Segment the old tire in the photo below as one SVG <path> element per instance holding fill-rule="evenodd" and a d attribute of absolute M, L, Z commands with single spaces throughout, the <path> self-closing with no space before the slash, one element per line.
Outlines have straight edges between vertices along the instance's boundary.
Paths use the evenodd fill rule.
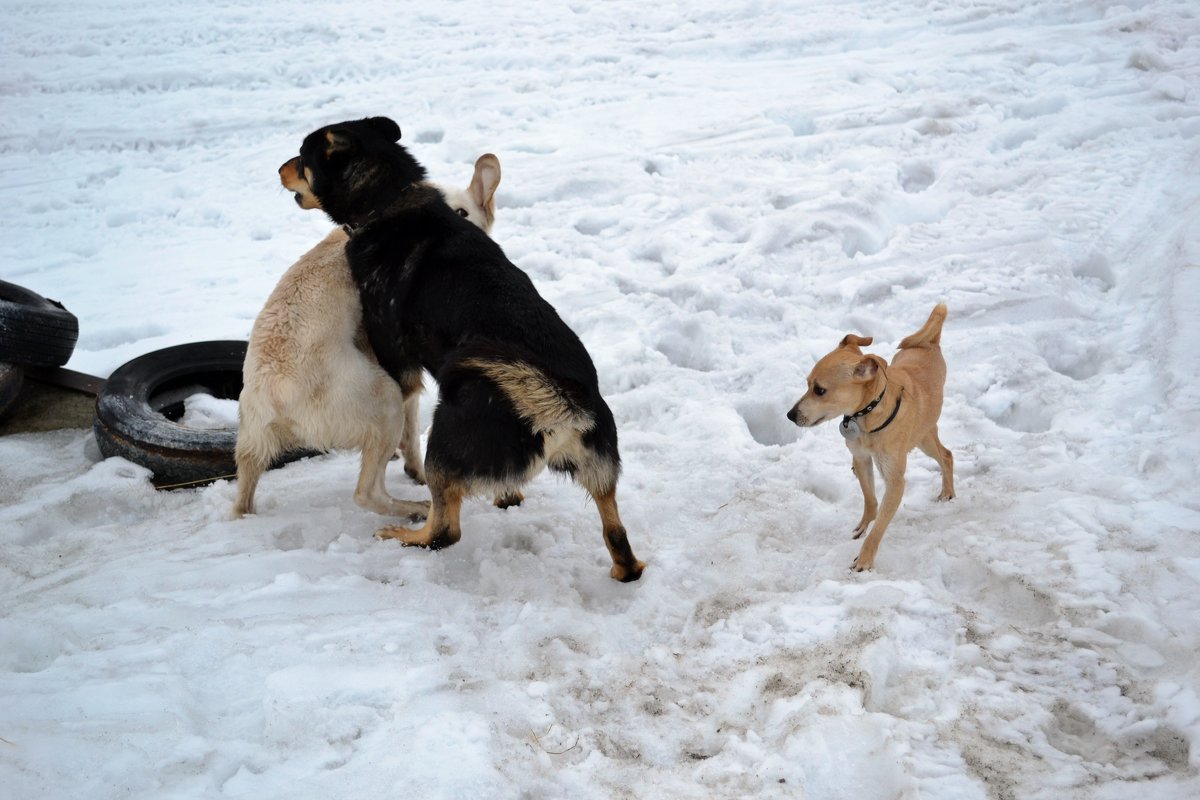
<path fill-rule="evenodd" d="M 23 369 L 14 365 L 0 362 L 0 419 L 3 419 L 14 406 L 23 386 Z"/>
<path fill-rule="evenodd" d="M 37 367 L 57 367 L 66 363 L 73 352 L 79 333 L 78 319 L 59 303 L 15 284 L 0 281 L 0 362 Z"/>
<path fill-rule="evenodd" d="M 100 450 L 106 457 L 119 456 L 151 470 L 153 484 L 159 488 L 185 488 L 236 476 L 235 451 L 237 432 L 233 429 L 196 429 L 179 424 L 186 398 L 200 390 L 222 399 L 238 399 L 243 385 L 242 369 L 247 347 L 246 341 L 206 341 L 175 346 L 145 354 L 122 365 L 109 378 L 97 398 L 94 432 Z M 274 466 L 314 454 L 313 450 L 287 453 Z"/>

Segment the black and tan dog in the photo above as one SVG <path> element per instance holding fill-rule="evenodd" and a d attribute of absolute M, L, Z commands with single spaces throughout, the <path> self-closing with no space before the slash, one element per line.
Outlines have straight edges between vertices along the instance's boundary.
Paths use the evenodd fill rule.
<path fill-rule="evenodd" d="M 364 325 L 379 362 L 407 394 L 420 390 L 423 367 L 439 382 L 439 397 L 427 445 L 425 471 L 432 498 L 428 520 L 420 530 L 387 526 L 377 536 L 437 550 L 460 539 L 460 507 L 464 498 L 475 493 L 513 493 L 545 467 L 569 474 L 590 493 L 599 508 L 604 538 L 613 562 L 611 577 L 621 581 L 638 580 L 645 565 L 634 556 L 618 513 L 615 489 L 620 468 L 615 421 L 599 390 L 595 367 L 582 343 L 522 272 L 485 233 L 453 212 L 435 190 L 423 184 L 425 170 L 399 143 L 400 129 L 391 119 L 378 117 L 324 126 L 304 139 L 299 155 L 280 167 L 281 180 L 304 208 L 320 208 L 351 233 L 345 252 L 362 301 Z"/>

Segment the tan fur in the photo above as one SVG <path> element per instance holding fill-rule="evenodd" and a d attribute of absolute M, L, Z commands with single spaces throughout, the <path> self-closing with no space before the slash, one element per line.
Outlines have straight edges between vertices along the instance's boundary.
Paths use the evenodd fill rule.
<path fill-rule="evenodd" d="M 872 570 L 879 544 L 903 497 L 908 453 L 916 446 L 936 460 L 942 473 L 941 501 L 954 498 L 952 453 L 939 441 L 937 425 L 942 407 L 946 368 L 940 348 L 940 336 L 947 313 L 946 305 L 938 304 L 920 330 L 902 340 L 890 366 L 881 357 L 862 353 L 859 347 L 871 344 L 872 338 L 848 334 L 834 351 L 820 359 L 808 377 L 808 390 L 787 415 L 798 425 L 806 427 L 859 412 L 883 393 L 883 399 L 873 411 L 857 420 L 862 432 L 860 436 L 846 440 L 864 499 L 864 510 L 853 536 L 857 540 L 875 522 L 851 568 L 857 571 Z M 877 503 L 874 484 L 875 466 L 882 472 L 886 486 L 882 506 Z M 873 434 L 891 415 L 899 397 L 902 405 L 890 424 Z"/>
<path fill-rule="evenodd" d="M 235 518 L 254 511 L 254 496 L 260 476 L 282 451 L 298 448 L 362 450 L 362 463 L 354 498 L 359 505 L 379 513 L 403 516 L 424 516 L 429 503 L 397 500 L 388 494 L 384 485 L 385 466 L 399 444 L 404 455 L 405 471 L 417 481 L 425 481 L 417 427 L 420 380 L 419 373 L 406 380 L 404 391 L 378 364 L 366 341 L 359 296 L 342 249 L 348 237 L 339 227 L 285 272 L 253 325 L 244 368 L 244 385 L 239 404 L 239 429 L 237 445 L 238 495 L 232 512 Z M 450 205 L 487 232 L 494 221 L 494 194 L 500 175 L 497 157 L 486 153 L 478 161 L 468 190 L 440 189 Z M 282 183 L 297 194 L 301 207 L 319 207 L 303 179 L 296 172 L 297 158 L 279 169 Z"/>
<path fill-rule="evenodd" d="M 528 364 L 521 362 L 489 361 L 478 359 L 469 359 L 462 362 L 462 366 L 479 371 L 497 384 L 513 404 L 518 414 L 529 423 L 535 432 L 544 433 L 563 428 L 584 432 L 594 427 L 594 419 L 588 414 L 574 407 L 563 395 L 558 386 L 539 370 Z"/>
<path fill-rule="evenodd" d="M 300 159 L 298 155 L 283 164 L 278 171 L 282 185 L 294 194 L 297 202 L 300 207 L 307 210 L 320 209 L 321 205 L 319 201 L 309 188 L 309 183 L 311 179 L 311 171 L 306 169 L 302 176 L 299 171 Z"/>

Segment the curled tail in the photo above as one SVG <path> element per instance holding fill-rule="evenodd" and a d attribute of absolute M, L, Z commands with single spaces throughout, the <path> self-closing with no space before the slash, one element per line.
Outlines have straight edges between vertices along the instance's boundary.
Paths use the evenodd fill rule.
<path fill-rule="evenodd" d="M 942 329 L 947 313 L 947 306 L 943 303 L 939 303 L 933 310 L 925 324 L 921 329 L 905 338 L 900 342 L 899 347 L 901 349 L 932 345 L 939 345 Z"/>

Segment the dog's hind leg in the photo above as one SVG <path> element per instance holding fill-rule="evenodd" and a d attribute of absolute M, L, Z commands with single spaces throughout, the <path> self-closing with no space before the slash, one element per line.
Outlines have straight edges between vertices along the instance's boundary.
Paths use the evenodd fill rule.
<path fill-rule="evenodd" d="M 639 579 L 645 567 L 644 563 L 636 558 L 628 541 L 626 530 L 620 519 L 616 499 L 616 489 L 615 484 L 605 492 L 590 492 L 597 505 L 601 517 L 603 537 L 613 563 L 610 572 L 611 577 L 622 582 L 631 582 Z"/>
<path fill-rule="evenodd" d="M 953 455 L 940 441 L 936 425 L 918 445 L 921 450 L 932 458 L 938 463 L 942 477 L 942 489 L 938 499 L 944 501 L 953 499 L 955 495 L 953 479 Z"/>
<path fill-rule="evenodd" d="M 873 569 L 874 562 L 879 545 L 887 527 L 898 509 L 905 489 L 905 476 L 907 457 L 906 453 L 896 457 L 891 456 L 879 458 L 879 466 L 884 478 L 886 486 L 879 512 L 869 533 L 852 565 L 852 569 L 859 572 Z"/>
<path fill-rule="evenodd" d="M 420 391 L 413 391 L 403 400 L 403 407 L 404 429 L 399 444 L 403 454 L 404 468 L 405 473 L 418 484 L 426 484 L 424 468 L 420 445 L 420 436 L 418 428 Z"/>
<path fill-rule="evenodd" d="M 416 519 L 424 517 L 428 510 L 428 504 L 424 502 L 398 500 L 387 493 L 384 480 L 386 471 L 386 466 L 394 450 L 396 437 L 391 435 L 378 435 L 374 433 L 367 438 L 362 447 L 360 473 L 353 500 L 360 506 L 384 515 L 407 516 Z"/>
<path fill-rule="evenodd" d="M 626 530 L 620 518 L 616 498 L 616 481 L 619 470 L 619 462 L 615 456 L 607 457 L 583 442 L 582 453 L 577 452 L 574 461 L 570 458 L 551 460 L 550 465 L 551 469 L 569 474 L 587 490 L 597 505 L 601 520 L 603 537 L 613 563 L 610 572 L 611 577 L 622 582 L 638 581 L 646 564 L 636 558 L 629 543 Z M 609 445 L 608 452 L 616 453 L 615 435 Z"/>
<path fill-rule="evenodd" d="M 853 459 L 852 470 L 858 479 L 863 496 L 864 506 L 862 517 L 853 532 L 852 539 L 857 539 L 863 535 L 869 525 L 876 517 L 878 503 L 875 492 L 874 467 L 870 456 L 861 457 L 856 455 Z"/>
<path fill-rule="evenodd" d="M 377 531 L 375 537 L 382 539 L 398 539 L 404 546 L 417 546 L 435 550 L 450 546 L 461 539 L 460 513 L 462 501 L 467 494 L 467 487 L 462 481 L 445 477 L 441 472 L 431 469 L 426 473 L 431 495 L 431 501 L 427 518 L 424 527 L 415 530 L 396 526 L 388 526 Z"/>
<path fill-rule="evenodd" d="M 232 517 L 236 519 L 248 514 L 254 514 L 254 502 L 257 485 L 262 474 L 268 467 L 271 459 L 264 460 L 237 448 L 235 457 L 237 466 L 237 497 L 232 512 Z"/>
<path fill-rule="evenodd" d="M 239 431 L 235 448 L 237 496 L 231 515 L 235 519 L 255 512 L 255 494 L 260 477 L 270 466 L 276 456 L 285 449 L 279 434 L 279 426 L 275 421 L 264 425 L 254 421 L 260 419 L 239 410 Z"/>

